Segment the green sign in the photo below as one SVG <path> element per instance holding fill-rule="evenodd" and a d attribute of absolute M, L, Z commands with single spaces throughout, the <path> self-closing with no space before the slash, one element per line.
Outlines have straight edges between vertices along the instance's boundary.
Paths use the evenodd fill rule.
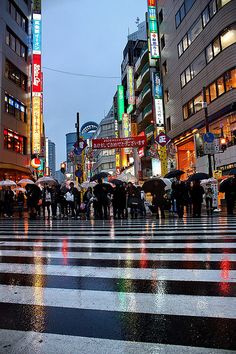
<path fill-rule="evenodd" d="M 122 116 L 125 112 L 125 108 L 124 93 L 124 86 L 122 85 L 118 85 L 118 91 L 117 89 L 118 95 L 117 99 L 118 109 L 118 121 L 121 122 L 122 120 Z"/>
<path fill-rule="evenodd" d="M 149 20 L 149 28 L 150 32 L 158 33 L 157 32 L 157 24 L 156 20 Z"/>

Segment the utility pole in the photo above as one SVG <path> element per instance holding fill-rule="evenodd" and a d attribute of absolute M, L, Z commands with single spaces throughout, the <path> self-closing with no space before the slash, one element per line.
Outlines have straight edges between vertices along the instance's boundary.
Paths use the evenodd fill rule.
<path fill-rule="evenodd" d="M 206 133 L 208 133 L 210 132 L 209 128 L 208 113 L 207 103 L 206 92 L 206 88 L 204 85 L 203 90 L 203 105 L 205 117 L 205 121 Z M 208 154 L 208 172 L 210 179 L 213 175 L 212 170 L 212 159 L 211 154 Z"/>
<path fill-rule="evenodd" d="M 77 131 L 76 129 L 77 135 L 77 143 L 79 147 L 80 133 L 80 116 L 78 111 L 77 113 L 77 118 L 76 127 Z"/>

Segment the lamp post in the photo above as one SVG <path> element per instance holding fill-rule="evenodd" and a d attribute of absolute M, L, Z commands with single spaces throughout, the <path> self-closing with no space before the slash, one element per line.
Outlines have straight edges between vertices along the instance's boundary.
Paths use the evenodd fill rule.
<path fill-rule="evenodd" d="M 204 85 L 203 90 L 203 104 L 202 104 L 204 109 L 205 121 L 205 125 L 206 133 L 208 133 L 210 132 L 209 128 L 208 113 L 207 101 L 206 94 L 206 88 Z M 208 171 L 209 177 L 211 177 L 213 176 L 212 169 L 212 161 L 211 154 L 208 154 Z"/>

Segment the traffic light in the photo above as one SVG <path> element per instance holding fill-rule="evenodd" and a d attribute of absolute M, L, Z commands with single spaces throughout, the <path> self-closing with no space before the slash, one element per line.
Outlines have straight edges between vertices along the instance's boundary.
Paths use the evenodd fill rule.
<path fill-rule="evenodd" d="M 66 163 L 64 162 L 62 163 L 61 164 L 61 169 L 60 167 L 61 173 L 65 174 L 66 168 Z"/>
<path fill-rule="evenodd" d="M 222 152 L 224 152 L 227 148 L 227 142 L 225 138 L 221 138 L 220 141 L 220 147 Z"/>

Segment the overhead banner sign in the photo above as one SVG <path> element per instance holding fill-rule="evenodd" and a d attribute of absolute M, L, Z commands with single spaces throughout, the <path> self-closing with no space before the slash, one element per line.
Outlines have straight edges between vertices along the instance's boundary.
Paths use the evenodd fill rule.
<path fill-rule="evenodd" d="M 135 137 L 125 138 L 121 138 L 101 139 L 92 139 L 92 148 L 95 149 L 105 149 L 124 148 L 131 148 L 142 147 L 146 145 L 146 137 L 144 136 L 137 136 Z"/>
<path fill-rule="evenodd" d="M 149 39 L 150 55 L 151 59 L 159 59 L 160 57 L 159 45 L 158 30 L 157 18 L 156 9 L 156 0 L 148 0 L 148 19 L 149 35 Z"/>
<path fill-rule="evenodd" d="M 33 75 L 32 80 L 33 78 L 33 92 L 38 92 L 39 94 L 42 90 L 41 79 L 41 55 L 39 54 L 33 54 L 33 66 L 32 64 Z"/>
<path fill-rule="evenodd" d="M 118 85 L 117 98 L 118 114 L 118 121 L 122 122 L 122 117 L 125 111 L 124 93 L 124 86 L 122 85 Z"/>
<path fill-rule="evenodd" d="M 132 66 L 128 66 L 127 71 L 127 92 L 128 104 L 130 105 L 134 105 L 135 103 L 135 99 L 134 82 L 134 70 Z"/>
<path fill-rule="evenodd" d="M 32 99 L 32 146 L 32 153 L 35 154 L 40 154 L 41 148 L 41 100 L 40 96 L 33 96 Z"/>

